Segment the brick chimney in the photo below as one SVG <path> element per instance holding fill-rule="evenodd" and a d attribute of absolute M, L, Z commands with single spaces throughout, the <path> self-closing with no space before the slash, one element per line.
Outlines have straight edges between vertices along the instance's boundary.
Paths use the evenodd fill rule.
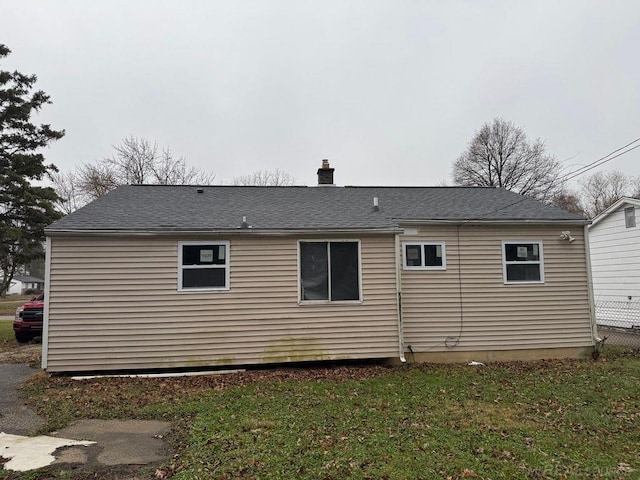
<path fill-rule="evenodd" d="M 318 177 L 318 186 L 334 186 L 334 168 L 330 168 L 329 161 L 326 159 L 322 159 L 322 167 L 318 169 L 317 173 Z"/>

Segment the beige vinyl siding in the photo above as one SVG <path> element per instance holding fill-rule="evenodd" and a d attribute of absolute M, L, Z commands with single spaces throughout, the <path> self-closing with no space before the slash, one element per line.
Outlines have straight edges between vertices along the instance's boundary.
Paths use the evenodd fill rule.
<path fill-rule="evenodd" d="M 558 348 L 588 346 L 592 345 L 589 303 L 583 228 L 542 227 L 538 226 L 480 226 L 464 225 L 459 228 L 455 226 L 420 226 L 416 235 L 402 237 L 403 242 L 446 241 L 447 271 L 402 270 L 404 341 L 415 352 L 462 351 Z M 544 284 L 504 284 L 502 248 L 502 240 L 543 241 Z M 559 239 L 561 230 L 569 230 L 576 239 L 572 244 Z"/>
<path fill-rule="evenodd" d="M 47 369 L 51 372 L 211 366 L 331 359 L 394 357 L 398 355 L 395 248 L 393 235 L 360 237 L 363 302 L 347 304 L 299 305 L 298 297 L 297 237 L 263 237 L 253 236 L 224 237 L 230 242 L 230 291 L 177 292 L 178 263 L 177 256 L 178 240 L 201 240 L 193 237 L 168 238 L 154 237 L 52 237 L 51 254 Z"/>

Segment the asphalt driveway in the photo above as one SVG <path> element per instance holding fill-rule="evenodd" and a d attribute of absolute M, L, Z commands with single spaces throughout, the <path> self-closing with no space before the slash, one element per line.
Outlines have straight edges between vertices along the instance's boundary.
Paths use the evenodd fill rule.
<path fill-rule="evenodd" d="M 0 364 L 0 432 L 21 435 L 27 435 L 39 427 L 44 424 L 44 420 L 36 415 L 35 411 L 24 402 L 18 390 L 18 386 L 30 376 L 39 371 L 23 364 Z"/>

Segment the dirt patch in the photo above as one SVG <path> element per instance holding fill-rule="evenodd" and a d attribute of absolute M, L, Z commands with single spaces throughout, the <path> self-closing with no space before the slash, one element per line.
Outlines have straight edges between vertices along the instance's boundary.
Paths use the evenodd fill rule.
<path fill-rule="evenodd" d="M 41 363 L 42 344 L 38 343 L 28 343 L 30 344 L 18 345 L 13 349 L 4 352 L 0 352 L 0 364 L 5 364 L 9 363 L 14 364 L 29 364 L 30 366 L 39 367 Z"/>

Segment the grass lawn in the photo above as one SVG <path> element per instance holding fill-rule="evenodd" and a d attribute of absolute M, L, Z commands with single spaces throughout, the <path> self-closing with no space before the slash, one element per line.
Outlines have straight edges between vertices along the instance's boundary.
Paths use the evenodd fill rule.
<path fill-rule="evenodd" d="M 481 368 L 462 365 L 426 365 L 401 367 L 349 366 L 257 371 L 220 376 L 161 379 L 104 379 L 81 381 L 39 374 L 23 390 L 50 420 L 46 428 L 56 429 L 76 418 L 150 418 L 171 420 L 177 428 L 170 439 L 177 452 L 175 459 L 164 466 L 164 473 L 176 479 L 471 479 L 634 479 L 640 476 L 640 359 L 635 352 L 612 351 L 597 361 L 557 361 L 493 364 Z M 57 474 L 45 478 L 73 478 L 73 472 Z"/>
<path fill-rule="evenodd" d="M 39 368 L 41 361 L 41 347 L 39 338 L 33 341 L 29 344 L 20 344 L 16 341 L 12 325 L 12 321 L 0 320 L 0 363 L 24 363 L 28 364 L 34 368 Z M 3 413 L 0 410 L 0 415 Z"/>
<path fill-rule="evenodd" d="M 13 320 L 0 320 L 0 353 L 11 349 L 15 349 L 17 345 L 13 329 Z"/>
<path fill-rule="evenodd" d="M 12 296 L 0 297 L 0 316 L 9 316 L 13 317 L 18 306 L 22 305 L 33 298 L 35 295 L 10 295 Z"/>

